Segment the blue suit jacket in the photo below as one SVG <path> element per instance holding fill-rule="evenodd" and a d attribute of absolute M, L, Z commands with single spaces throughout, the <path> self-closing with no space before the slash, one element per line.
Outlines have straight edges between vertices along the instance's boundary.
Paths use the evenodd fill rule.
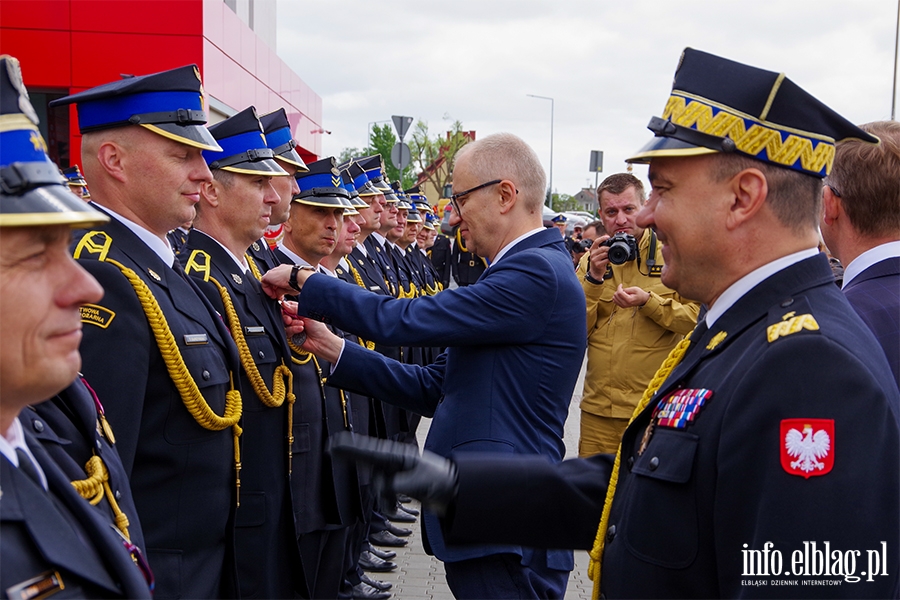
<path fill-rule="evenodd" d="M 432 364 L 425 367 L 399 363 L 352 344 L 346 344 L 341 360 L 329 379 L 329 384 L 383 398 L 424 415 L 434 417 L 425 447 L 440 455 L 475 451 L 508 454 L 542 455 L 557 463 L 564 456 L 563 429 L 572 392 L 583 360 L 586 342 L 584 297 L 559 233 L 547 230 L 526 238 L 490 267 L 476 284 L 414 299 L 395 299 L 373 294 L 328 277 L 311 276 L 300 295 L 300 310 L 313 318 L 326 319 L 365 338 L 388 345 L 445 346 L 449 349 Z M 540 560 L 532 551 L 513 546 L 445 547 L 436 517 L 426 512 L 424 523 L 427 540 L 440 560 L 456 561 L 503 552 L 523 553 L 525 562 Z M 547 552 L 547 565 L 559 569 L 572 568 L 571 551 Z"/>
<path fill-rule="evenodd" d="M 843 290 L 850 303 L 859 315 L 872 331 L 884 350 L 896 381 L 900 388 L 900 258 L 894 257 L 879 262 L 869 267 L 852 280 Z"/>

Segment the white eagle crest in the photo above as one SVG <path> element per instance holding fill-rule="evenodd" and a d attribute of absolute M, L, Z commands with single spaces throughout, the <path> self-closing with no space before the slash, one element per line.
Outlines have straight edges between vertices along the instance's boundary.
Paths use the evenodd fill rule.
<path fill-rule="evenodd" d="M 798 468 L 807 474 L 815 469 L 824 470 L 825 464 L 816 460 L 827 456 L 830 450 L 831 441 L 827 432 L 821 429 L 814 432 L 810 425 L 806 425 L 803 429 L 803 433 L 793 428 L 788 431 L 785 438 L 786 453 L 798 459 L 790 463 L 791 468 L 796 469 Z"/>

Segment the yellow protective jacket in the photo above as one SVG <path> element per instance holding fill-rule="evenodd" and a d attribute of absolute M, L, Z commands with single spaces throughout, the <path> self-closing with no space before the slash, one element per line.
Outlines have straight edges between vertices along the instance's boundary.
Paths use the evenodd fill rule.
<path fill-rule="evenodd" d="M 640 268 L 636 260 L 620 265 L 612 265 L 612 277 L 597 285 L 584 280 L 590 254 L 585 252 L 576 271 L 584 289 L 587 307 L 588 358 L 581 409 L 599 416 L 619 418 L 630 418 L 648 383 L 671 349 L 695 326 L 700 307 L 698 303 L 684 299 L 674 291 L 664 286 L 658 276 L 649 276 L 646 263 L 651 239 L 650 229 L 646 229 L 639 242 Z M 611 301 L 619 283 L 626 287 L 638 286 L 651 294 L 644 306 L 622 309 Z M 661 251 L 662 244 L 658 242 L 656 250 L 656 264 L 660 267 L 663 263 Z"/>

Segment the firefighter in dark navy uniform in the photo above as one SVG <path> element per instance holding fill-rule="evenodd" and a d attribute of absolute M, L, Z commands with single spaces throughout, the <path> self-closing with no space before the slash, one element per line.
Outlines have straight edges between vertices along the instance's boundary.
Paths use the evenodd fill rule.
<path fill-rule="evenodd" d="M 313 598 L 332 598 L 337 596 L 351 558 L 347 552 L 350 530 L 362 518 L 356 469 L 351 465 L 333 462 L 324 454 L 328 437 L 352 427 L 352 406 L 340 390 L 323 387 L 332 367 L 292 343 L 290 358 L 296 396 L 300 401 L 294 406 L 295 456 L 296 474 L 292 481 L 299 547 L 302 554 Z M 330 157 L 308 164 L 308 171 L 297 175 L 299 191 L 293 198 L 284 236 L 274 253 L 280 263 L 306 269 L 317 269 L 319 260 L 332 252 L 342 225 L 344 210 L 351 206 L 334 159 Z"/>
<path fill-rule="evenodd" d="M 273 151 L 275 162 L 292 177 L 282 178 L 274 178 L 271 183 L 279 195 L 280 201 L 272 210 L 269 226 L 283 225 L 289 215 L 292 196 L 299 192 L 294 175 L 309 171 L 296 149 L 296 143 L 292 137 L 290 126 L 285 109 L 282 108 L 259 117 L 263 127 L 267 146 Z M 267 270 L 279 264 L 272 252 L 272 247 L 264 237 L 253 242 L 247 252 L 247 260 L 254 275 L 258 280 Z"/>
<path fill-rule="evenodd" d="M 71 227 L 97 226 L 109 219 L 67 188 L 57 166 L 50 160 L 16 58 L 4 54 L 0 58 L 0 328 L 3 332 L 3 349 L 0 358 L 0 560 L 0 587 L 3 597 L 30 599 L 60 595 L 103 598 L 151 598 L 152 576 L 140 549 L 143 540 L 127 477 L 117 452 L 112 430 L 79 374 L 80 305 L 98 301 L 104 292 L 96 280 L 74 262 L 68 250 Z"/>
<path fill-rule="evenodd" d="M 463 287 L 470 285 L 476 282 L 487 268 L 487 263 L 483 258 L 468 250 L 466 241 L 457 228 L 454 233 L 455 239 L 451 253 L 451 273 L 458 286 Z"/>
<path fill-rule="evenodd" d="M 349 441 L 347 452 L 393 467 L 416 465 L 392 478 L 393 487 L 444 508 L 443 530 L 449 542 L 518 542 L 555 547 L 591 548 L 594 598 L 833 597 L 897 598 L 900 535 L 900 435 L 897 430 L 900 398 L 889 366 L 876 340 L 836 287 L 827 258 L 817 248 L 823 177 L 830 172 L 836 140 L 853 138 L 870 143 L 879 142 L 781 75 L 687 48 L 683 54 L 662 119 L 654 117 L 648 126 L 657 136 L 630 161 L 648 163 L 652 194 L 637 220 L 642 227 L 654 227 L 664 247 L 663 283 L 709 308 L 694 331 L 672 351 L 645 392 L 616 454 L 552 464 L 536 459 L 454 455 L 453 461 L 410 455 L 408 449 L 373 448 L 367 440 Z"/>
<path fill-rule="evenodd" d="M 221 318 L 195 285 L 186 277 L 165 237 L 168 231 L 193 218 L 202 184 L 212 178 L 200 151 L 221 149 L 206 128 L 199 71 L 194 65 L 150 75 L 126 78 L 53 101 L 54 106 L 77 103 L 84 175 L 92 191 L 92 204 L 112 217 L 106 224 L 75 234 L 73 255 L 104 286 L 104 298 L 82 310 L 84 374 L 102 401 L 131 484 L 147 544 L 146 553 L 156 576 L 156 597 L 213 597 L 237 594 L 233 554 L 233 519 L 239 481 L 239 424 L 241 413 L 237 350 Z"/>
<path fill-rule="evenodd" d="M 307 593 L 301 561 L 297 548 L 292 515 L 289 423 L 294 401 L 288 348 L 279 305 L 263 294 L 246 255 L 251 244 L 259 240 L 280 198 L 270 180 L 291 177 L 274 161 L 253 106 L 208 128 L 223 151 L 204 151 L 204 157 L 213 172 L 213 181 L 203 185 L 194 226 L 182 255 L 185 269 L 220 312 L 239 349 L 241 360 L 240 381 L 243 399 L 241 470 L 242 481 L 235 519 L 235 553 L 241 597 L 280 598 Z"/>

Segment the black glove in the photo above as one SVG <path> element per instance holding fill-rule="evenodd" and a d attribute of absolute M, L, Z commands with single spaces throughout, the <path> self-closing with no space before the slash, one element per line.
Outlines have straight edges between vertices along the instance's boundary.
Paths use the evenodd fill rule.
<path fill-rule="evenodd" d="M 408 444 L 353 434 L 347 431 L 338 433 L 329 439 L 329 450 L 333 456 L 346 459 L 351 459 L 371 465 L 376 476 L 375 482 L 380 481 L 385 492 L 406 494 L 420 500 L 425 508 L 439 515 L 445 514 L 447 508 L 457 495 L 457 471 L 455 463 L 431 452 L 425 451 L 420 456 L 416 448 Z"/>

